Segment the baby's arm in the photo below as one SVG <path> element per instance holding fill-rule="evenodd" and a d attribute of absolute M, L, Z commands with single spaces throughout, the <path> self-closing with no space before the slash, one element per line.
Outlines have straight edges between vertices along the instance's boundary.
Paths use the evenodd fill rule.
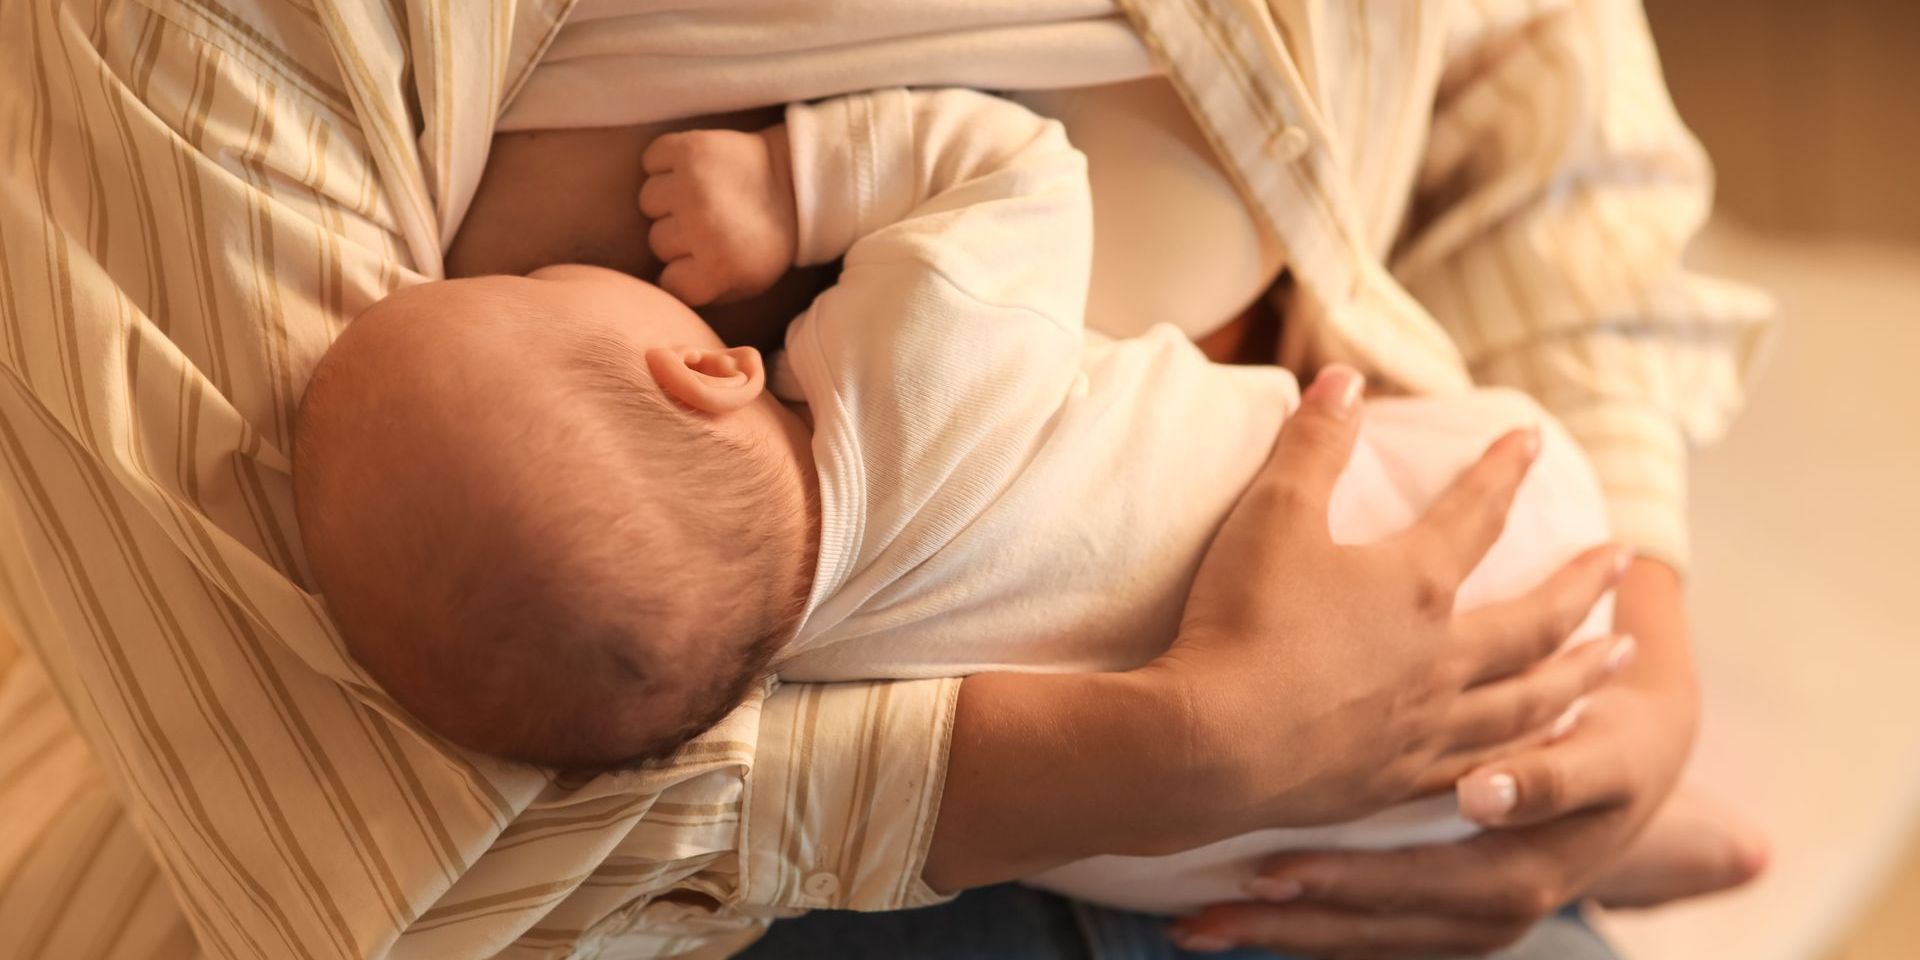
<path fill-rule="evenodd" d="M 752 134 L 721 130 L 698 130 L 659 137 L 642 158 L 649 176 L 640 193 L 641 210 L 655 219 L 648 242 L 666 266 L 660 284 L 692 305 L 739 300 L 764 291 L 790 266 L 823 264 L 847 255 L 847 267 L 880 266 L 935 273 L 965 298 L 990 306 L 1019 308 L 1078 337 L 1083 324 L 1085 295 L 1091 260 L 1091 210 L 1083 159 L 1056 124 L 1002 99 L 964 90 L 918 92 L 890 90 L 789 107 L 789 122 Z M 840 277 L 842 287 L 884 287 L 850 268 Z M 871 271 L 896 279 L 900 269 Z"/>

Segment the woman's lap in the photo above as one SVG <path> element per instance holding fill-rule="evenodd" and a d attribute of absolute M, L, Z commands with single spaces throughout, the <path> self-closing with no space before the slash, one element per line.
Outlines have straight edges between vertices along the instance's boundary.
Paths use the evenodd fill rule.
<path fill-rule="evenodd" d="M 743 960 L 1027 960 L 1274 960 L 1276 955 L 1250 950 L 1198 955 L 1177 949 L 1164 937 L 1166 919 L 1088 905 L 1014 884 L 969 891 L 946 905 L 877 915 L 825 910 L 775 924 L 767 936 L 739 957 Z M 1548 919 L 1517 946 L 1496 956 L 1501 960 L 1618 960 L 1617 955 L 1571 911 Z"/>

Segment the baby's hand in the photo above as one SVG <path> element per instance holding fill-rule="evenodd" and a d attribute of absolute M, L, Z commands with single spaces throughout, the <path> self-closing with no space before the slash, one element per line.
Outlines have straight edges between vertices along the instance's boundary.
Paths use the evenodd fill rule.
<path fill-rule="evenodd" d="M 716 130 L 698 130 L 662 135 L 652 142 L 641 158 L 647 176 L 639 193 L 639 208 L 654 221 L 649 232 L 649 246 L 665 265 L 658 284 L 691 306 L 732 302 L 765 292 L 792 266 L 797 240 L 796 214 L 783 125 L 757 133 Z"/>

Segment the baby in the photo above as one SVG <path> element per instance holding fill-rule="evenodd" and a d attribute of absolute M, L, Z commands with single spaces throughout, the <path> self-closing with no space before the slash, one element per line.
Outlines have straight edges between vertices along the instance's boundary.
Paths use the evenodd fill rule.
<path fill-rule="evenodd" d="M 955 676 L 988 670 L 1117 671 L 1145 664 L 1171 644 L 1194 572 L 1214 532 L 1265 458 L 1299 388 L 1280 368 L 1215 366 L 1172 329 L 1111 341 L 1083 329 L 1092 232 L 1084 163 L 1056 126 L 1002 100 L 963 91 L 885 92 L 789 107 L 786 125 L 755 134 L 703 131 L 663 137 L 648 150 L 642 199 L 667 287 L 693 303 L 751 296 L 792 267 L 844 259 L 840 279 L 793 322 L 774 370 L 752 348 L 727 348 L 680 300 L 635 279 L 585 266 L 424 285 L 377 303 L 352 324 L 317 369 L 301 411 L 294 472 L 299 520 L 314 574 L 354 655 L 409 711 L 453 741 L 502 756 L 561 766 L 600 766 L 662 755 L 720 718 L 768 671 L 796 681 Z M 1523 425 L 1541 429 L 1541 451 L 1500 541 L 1460 593 L 1462 607 L 1518 594 L 1582 549 L 1608 538 L 1599 492 L 1582 455 L 1545 414 L 1514 393 L 1485 392 L 1441 400 L 1374 401 L 1333 505 L 1333 534 L 1353 543 L 1398 532 L 1497 434 Z M 1085 899 L 1165 913 L 1237 898 L 1260 855 L 1290 846 L 1398 845 L 1470 832 L 1444 797 L 1330 829 L 1263 832 L 1166 859 L 1101 858 L 1034 879 Z M 1618 665 L 1631 640 L 1579 654 Z M 1604 603 L 1585 632 L 1611 620 Z"/>

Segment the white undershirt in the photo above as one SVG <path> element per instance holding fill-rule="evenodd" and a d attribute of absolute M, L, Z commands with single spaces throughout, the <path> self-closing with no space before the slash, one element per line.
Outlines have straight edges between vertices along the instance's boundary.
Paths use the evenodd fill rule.
<path fill-rule="evenodd" d="M 1265 291 L 1283 267 L 1283 253 L 1275 238 L 1254 219 L 1170 82 L 1159 76 L 1107 86 L 1015 93 L 1010 98 L 1063 123 L 1070 141 L 1087 157 L 1094 212 L 1094 255 L 1088 324 L 1114 338 L 1133 336 L 1158 323 L 1169 323 L 1196 340 L 1222 327 Z"/>

